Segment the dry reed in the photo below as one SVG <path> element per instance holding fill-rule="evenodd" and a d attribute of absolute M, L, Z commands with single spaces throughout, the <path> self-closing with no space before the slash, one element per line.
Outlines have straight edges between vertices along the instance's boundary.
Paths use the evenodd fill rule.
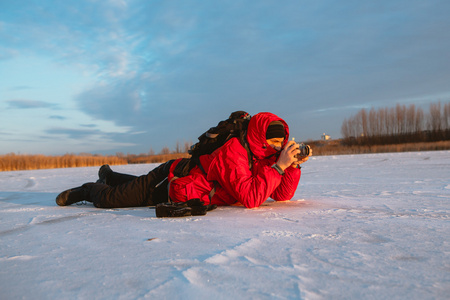
<path fill-rule="evenodd" d="M 0 155 L 0 171 L 32 170 L 37 169 L 69 168 L 76 167 L 100 166 L 104 164 L 116 165 L 127 164 L 161 163 L 173 159 L 190 157 L 189 153 L 176 153 L 172 154 L 146 155 L 143 154 L 139 155 L 104 156 L 96 155 L 80 155 L 68 154 L 60 156 L 30 155 L 18 155 L 14 154 Z M 358 145 L 348 146 L 342 145 L 341 140 L 334 140 L 330 141 L 316 141 L 310 143 L 314 156 L 329 155 L 354 154 L 397 152 L 423 151 L 450 150 L 450 141 L 410 143 L 387 145 Z"/>
<path fill-rule="evenodd" d="M 115 165 L 128 163 L 125 159 L 114 156 L 93 156 L 68 154 L 60 156 L 30 155 L 24 155 L 8 154 L 0 156 L 0 171 L 30 170 L 39 169 L 67 168 L 76 167 L 99 166 L 105 164 Z"/>

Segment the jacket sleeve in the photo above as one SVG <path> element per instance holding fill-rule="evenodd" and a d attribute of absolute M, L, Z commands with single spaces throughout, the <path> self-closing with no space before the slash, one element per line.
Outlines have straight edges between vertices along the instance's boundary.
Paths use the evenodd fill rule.
<path fill-rule="evenodd" d="M 282 180 L 280 184 L 271 196 L 271 198 L 277 201 L 286 201 L 292 199 L 297 189 L 298 185 L 301 175 L 301 170 L 297 168 L 290 167 L 285 170 L 285 174 L 283 175 Z"/>
<path fill-rule="evenodd" d="M 256 172 L 252 172 L 249 168 L 247 152 L 237 139 L 234 138 L 229 141 L 216 152 L 214 158 L 208 168 L 208 180 L 215 180 L 236 200 L 248 208 L 258 207 L 272 195 L 282 181 L 282 176 L 268 164 L 259 163 Z M 279 195 L 286 196 L 280 189 Z"/>

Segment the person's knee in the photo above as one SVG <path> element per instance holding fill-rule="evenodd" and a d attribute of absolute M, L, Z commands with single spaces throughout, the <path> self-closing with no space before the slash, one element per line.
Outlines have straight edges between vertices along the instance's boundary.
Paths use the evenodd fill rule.
<path fill-rule="evenodd" d="M 91 201 L 94 205 L 95 207 L 100 208 L 109 208 L 104 198 L 108 194 L 106 191 L 112 188 L 106 184 L 100 183 L 91 183 L 86 187 L 88 187 Z"/>

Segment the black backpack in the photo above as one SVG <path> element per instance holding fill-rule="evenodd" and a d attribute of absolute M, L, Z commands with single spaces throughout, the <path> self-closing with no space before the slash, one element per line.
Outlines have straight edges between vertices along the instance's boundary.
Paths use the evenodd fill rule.
<path fill-rule="evenodd" d="M 185 176 L 189 173 L 191 169 L 197 165 L 201 168 L 199 158 L 201 155 L 210 154 L 225 144 L 229 140 L 234 137 L 238 138 L 243 146 L 247 149 L 245 141 L 245 137 L 251 115 L 244 111 L 238 111 L 231 113 L 228 119 L 219 122 L 217 126 L 212 127 L 200 136 L 197 143 L 192 146 L 188 152 L 192 157 L 188 159 L 185 159 L 178 164 L 174 172 L 176 176 L 181 177 Z"/>
<path fill-rule="evenodd" d="M 197 143 L 193 145 L 188 152 L 193 158 L 201 156 L 201 155 L 210 154 L 222 146 L 230 139 L 234 137 L 238 137 L 242 141 L 247 129 L 251 116 L 247 112 L 243 111 L 236 111 L 231 114 L 228 119 L 223 121 L 219 122 L 217 126 L 211 128 L 200 136 Z"/>

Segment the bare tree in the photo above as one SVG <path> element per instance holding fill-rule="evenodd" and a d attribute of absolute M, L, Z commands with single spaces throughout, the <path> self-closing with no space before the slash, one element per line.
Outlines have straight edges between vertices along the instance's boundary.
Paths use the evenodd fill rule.
<path fill-rule="evenodd" d="M 415 130 L 415 123 L 416 113 L 416 109 L 414 104 L 411 104 L 406 110 L 405 116 L 406 116 L 405 124 L 406 126 L 406 133 L 413 133 Z"/>
<path fill-rule="evenodd" d="M 386 134 L 389 135 L 393 135 L 396 131 L 395 112 L 395 108 L 385 108 L 386 112 L 386 127 L 387 131 Z"/>
<path fill-rule="evenodd" d="M 429 129 L 432 131 L 440 131 L 442 127 L 441 116 L 441 103 L 440 101 L 436 104 L 437 103 L 432 103 L 431 102 L 429 110 L 430 108 L 429 114 L 430 112 L 429 119 Z"/>
<path fill-rule="evenodd" d="M 450 129 L 450 102 L 449 102 L 445 104 L 444 105 L 443 112 L 443 116 L 442 120 L 443 124 L 442 123 L 443 129 L 448 130 Z"/>
<path fill-rule="evenodd" d="M 350 121 L 346 118 L 343 122 L 341 128 L 341 133 L 343 137 L 344 138 L 346 139 L 351 137 L 351 130 L 349 125 Z"/>
<path fill-rule="evenodd" d="M 362 132 L 361 127 L 361 119 L 356 116 L 351 119 L 351 125 L 353 129 L 353 136 L 358 137 L 359 135 L 360 137 Z"/>
<path fill-rule="evenodd" d="M 385 135 L 387 134 L 386 129 L 386 110 L 382 108 L 380 109 L 379 109 L 377 113 L 378 125 L 379 130 L 377 134 L 381 136 L 381 135 Z"/>
<path fill-rule="evenodd" d="M 178 140 L 176 143 L 175 153 L 179 154 L 180 153 L 182 152 L 180 143 Z"/>
<path fill-rule="evenodd" d="M 184 145 L 184 153 L 188 153 L 188 152 L 190 149 L 192 145 L 192 142 L 185 142 Z"/>
<path fill-rule="evenodd" d="M 406 109 L 404 105 L 397 104 L 395 110 L 396 125 L 397 129 L 395 133 L 398 134 L 404 134 L 405 132 L 405 113 Z"/>
<path fill-rule="evenodd" d="M 162 155 L 170 154 L 170 149 L 166 146 L 164 147 L 163 147 L 160 153 Z"/>
<path fill-rule="evenodd" d="M 369 135 L 371 136 L 375 136 L 380 135 L 379 130 L 379 123 L 377 117 L 377 112 L 374 108 L 371 108 L 370 112 L 369 110 L 369 118 L 368 116 L 369 124 Z"/>
<path fill-rule="evenodd" d="M 367 112 L 365 109 L 361 109 L 359 113 L 360 124 L 361 126 L 361 135 L 364 136 L 368 136 L 368 121 Z"/>
<path fill-rule="evenodd" d="M 416 112 L 415 123 L 415 130 L 414 130 L 416 133 L 422 131 L 423 131 L 424 113 L 422 108 L 418 108 Z"/>

